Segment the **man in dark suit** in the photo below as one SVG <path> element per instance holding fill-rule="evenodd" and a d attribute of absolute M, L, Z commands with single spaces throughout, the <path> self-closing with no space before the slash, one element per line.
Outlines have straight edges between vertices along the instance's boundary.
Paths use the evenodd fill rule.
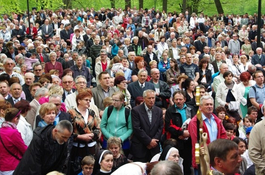
<path fill-rule="evenodd" d="M 30 92 L 30 84 L 31 86 L 34 82 L 35 76 L 32 72 L 27 72 L 24 77 L 25 79 L 25 84 L 21 86 L 23 87 L 22 88 L 26 96 L 26 100 L 30 102 L 34 99 L 33 98 Z"/>
<path fill-rule="evenodd" d="M 36 63 L 35 65 L 34 63 L 33 70 L 35 77 L 33 78 L 35 78 L 34 82 L 38 82 L 40 78 L 44 73 L 44 68 L 42 64 L 40 63 Z"/>
<path fill-rule="evenodd" d="M 131 152 L 133 156 L 133 161 L 149 162 L 154 155 L 160 152 L 159 143 L 160 138 L 162 133 L 163 125 L 163 119 L 162 110 L 155 106 L 155 91 L 148 89 L 143 92 L 144 103 L 132 109 L 132 117 L 133 135 L 132 139 Z"/>
<path fill-rule="evenodd" d="M 128 54 L 128 57 L 129 67 L 132 71 L 133 70 L 136 68 L 135 59 L 135 52 L 134 51 L 130 51 Z"/>
<path fill-rule="evenodd" d="M 195 42 L 194 41 L 194 45 L 196 49 L 196 51 L 201 51 L 199 52 L 203 53 L 203 50 L 206 45 L 205 38 L 205 36 L 199 36 Z"/>
<path fill-rule="evenodd" d="M 220 51 L 219 53 L 218 51 L 215 55 L 215 59 L 212 63 L 214 70 L 215 73 L 219 72 L 220 65 L 225 62 L 223 61 L 222 60 Z"/>
<path fill-rule="evenodd" d="M 148 72 L 146 70 L 142 69 L 138 71 L 138 81 L 133 82 L 128 85 L 128 88 L 127 88 L 131 95 L 131 99 L 130 103 L 133 108 L 135 105 L 135 100 L 138 96 L 142 96 L 144 91 L 148 89 L 154 90 L 155 92 L 155 88 L 153 84 L 149 82 L 146 82 L 148 74 Z"/>
<path fill-rule="evenodd" d="M 100 37 L 103 36 L 106 38 L 107 37 L 107 33 L 108 33 L 106 29 L 107 28 L 103 26 L 98 32 L 98 34 Z"/>
<path fill-rule="evenodd" d="M 16 28 L 12 30 L 11 38 L 12 36 L 12 38 L 16 37 L 17 39 L 17 41 L 18 39 L 20 43 L 22 43 L 24 39 L 25 35 L 25 34 L 22 29 L 19 28 L 19 24 L 16 24 L 15 27 Z"/>
<path fill-rule="evenodd" d="M 153 60 L 155 60 L 157 63 L 158 65 L 159 61 L 156 54 L 153 52 L 153 46 L 152 45 L 148 45 L 147 47 L 147 51 L 144 57 L 144 61 L 147 63 L 147 67 L 150 68 L 149 62 Z"/>
<path fill-rule="evenodd" d="M 65 25 L 65 29 L 60 31 L 60 35 L 61 39 L 63 39 L 66 43 L 67 41 L 67 45 L 70 46 L 71 44 L 70 40 L 70 36 L 73 32 L 71 28 L 71 24 L 69 23 Z"/>
<path fill-rule="evenodd" d="M 72 60 L 66 61 L 64 66 L 65 70 L 66 68 L 70 68 L 70 67 L 75 65 L 75 60 L 77 60 L 78 56 L 79 56 L 77 52 L 73 52 L 72 55 Z"/>
<path fill-rule="evenodd" d="M 18 83 L 13 83 L 10 87 L 10 92 L 12 96 L 13 97 L 8 98 L 7 101 L 10 102 L 10 103 L 13 107 L 15 103 L 16 104 L 18 101 L 22 101 L 23 99 L 21 97 L 22 90 L 22 86 Z"/>
<path fill-rule="evenodd" d="M 36 50 L 37 54 L 36 52 L 36 57 L 39 61 L 40 63 L 44 62 L 45 63 L 50 61 L 49 58 L 49 56 L 45 53 L 43 53 L 43 49 L 42 46 L 37 46 Z"/>
<path fill-rule="evenodd" d="M 261 64 L 259 65 L 264 66 L 265 64 L 265 55 L 263 54 L 262 53 L 262 48 L 259 47 L 256 49 L 256 53 L 258 53 L 253 56 L 251 61 L 252 65 L 254 65 Z"/>
<path fill-rule="evenodd" d="M 167 83 L 163 81 L 160 80 L 160 73 L 158 69 L 157 68 L 153 68 L 154 69 L 151 69 L 151 79 L 150 83 L 153 83 L 155 87 L 156 92 L 156 96 L 155 105 L 158 107 L 163 108 L 161 107 L 166 108 L 168 107 L 168 103 L 167 101 L 171 96 L 171 92 L 169 87 Z"/>
<path fill-rule="evenodd" d="M 49 20 L 47 19 L 45 19 L 45 21 L 41 28 L 42 33 L 42 37 L 45 41 L 45 42 L 50 40 L 53 36 L 54 32 L 53 34 L 53 28 L 51 24 L 49 24 Z"/>
<path fill-rule="evenodd" d="M 63 77 L 62 78 L 62 86 L 64 91 L 62 97 L 62 101 L 64 102 L 67 95 L 71 94 L 76 91 L 75 90 L 74 88 L 73 90 L 74 81 L 72 76 L 66 75 Z"/>

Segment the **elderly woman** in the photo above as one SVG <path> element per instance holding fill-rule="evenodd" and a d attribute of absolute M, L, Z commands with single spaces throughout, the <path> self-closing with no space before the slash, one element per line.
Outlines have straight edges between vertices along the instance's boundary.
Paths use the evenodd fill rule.
<path fill-rule="evenodd" d="M 109 106 L 104 112 L 100 126 L 101 129 L 104 136 L 104 140 L 102 146 L 104 148 L 108 147 L 106 143 L 109 138 L 114 136 L 120 138 L 122 142 L 122 147 L 125 153 L 129 151 L 130 146 L 129 137 L 131 136 L 132 132 L 132 128 L 131 115 L 130 110 L 129 110 L 124 107 L 124 103 L 125 95 L 121 92 L 116 92 L 112 95 L 113 105 L 114 106 Z"/>
<path fill-rule="evenodd" d="M 76 98 L 77 107 L 74 109 L 70 109 L 68 112 L 70 113 L 72 120 L 74 131 L 74 140 L 73 147 L 71 153 L 71 161 L 74 161 L 78 159 L 80 162 L 82 158 L 89 154 L 94 155 L 98 152 L 97 142 L 100 137 L 100 129 L 99 127 L 100 119 L 96 117 L 95 112 L 91 109 L 90 108 L 90 104 L 92 96 L 92 93 L 90 89 L 86 88 L 82 90 L 79 90 L 77 95 Z M 78 173 L 79 169 L 76 173 L 72 168 L 71 173 L 71 174 Z"/>
<path fill-rule="evenodd" d="M 20 132 L 23 140 L 28 147 L 33 137 L 33 133 L 32 126 L 27 122 L 25 118 L 27 114 L 31 107 L 30 108 L 30 103 L 27 101 L 19 101 L 13 106 L 16 108 L 20 110 L 21 112 L 19 122 L 17 126 L 18 131 Z"/>
<path fill-rule="evenodd" d="M 135 35 L 132 39 L 132 46 L 131 44 L 132 49 L 135 53 L 136 56 L 141 56 L 142 54 L 142 48 L 139 42 L 139 38 L 136 36 Z"/>
<path fill-rule="evenodd" d="M 17 125 L 19 121 L 21 111 L 15 108 L 10 108 L 6 110 L 5 118 L 5 122 L 3 122 L 2 127 L 0 130 L 0 174 L 13 174 L 14 169 L 15 170 L 27 148 L 20 134 L 17 129 Z"/>
<path fill-rule="evenodd" d="M 61 79 L 63 72 L 62 64 L 60 62 L 56 61 L 57 55 L 55 52 L 51 52 L 49 56 L 50 58 L 50 62 L 46 62 L 45 65 L 45 73 L 49 73 L 50 70 L 54 69 L 59 70 L 59 76 Z"/>
<path fill-rule="evenodd" d="M 40 118 L 41 116 L 40 122 L 38 119 L 37 121 L 38 117 L 36 118 L 36 127 L 44 127 L 50 124 L 52 124 L 57 125 L 55 124 L 59 122 L 59 118 L 58 121 L 55 121 L 55 118 L 58 112 L 56 105 L 52 103 L 45 103 L 41 105 L 39 112 Z"/>
<path fill-rule="evenodd" d="M 241 120 L 241 118 L 238 113 L 240 109 L 240 103 L 242 103 L 242 105 L 246 105 L 247 104 L 247 100 L 243 97 L 242 93 L 238 90 L 238 86 L 233 80 L 233 73 L 230 71 L 228 71 L 224 73 L 223 76 L 225 80 L 224 82 L 220 83 L 217 89 L 216 98 L 217 103 L 221 106 L 222 106 L 226 107 L 228 115 L 234 117 L 236 120 L 237 121 Z"/>
<path fill-rule="evenodd" d="M 123 104 L 129 108 L 131 108 L 130 103 L 131 97 L 130 93 L 127 89 L 127 85 L 126 81 L 127 82 L 124 76 L 117 76 L 116 78 L 115 76 L 114 83 L 114 84 L 118 90 L 122 92 L 125 96 L 125 104 Z"/>

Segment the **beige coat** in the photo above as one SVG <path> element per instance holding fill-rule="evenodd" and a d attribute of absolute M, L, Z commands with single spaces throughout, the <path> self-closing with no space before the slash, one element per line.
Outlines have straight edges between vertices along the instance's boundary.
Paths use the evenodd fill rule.
<path fill-rule="evenodd" d="M 265 120 L 263 120 L 256 124 L 255 125 L 251 131 L 249 141 L 249 156 L 255 165 L 255 171 L 256 175 L 264 175 L 265 173 L 265 136 L 264 132 L 265 124 Z"/>

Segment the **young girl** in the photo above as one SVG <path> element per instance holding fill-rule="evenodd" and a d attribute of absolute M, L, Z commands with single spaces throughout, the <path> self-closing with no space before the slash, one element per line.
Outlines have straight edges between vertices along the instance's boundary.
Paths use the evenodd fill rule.
<path fill-rule="evenodd" d="M 111 152 L 107 150 L 100 150 L 96 157 L 94 167 L 93 174 L 98 175 L 110 175 L 112 173 L 113 161 L 113 156 L 112 152 Z"/>
<path fill-rule="evenodd" d="M 216 112 L 217 116 L 222 122 L 223 123 L 224 118 L 225 120 L 226 115 L 226 111 L 225 107 L 219 106 L 216 108 Z"/>
<path fill-rule="evenodd" d="M 117 137 L 113 137 L 109 138 L 107 142 L 107 146 L 108 150 L 112 152 L 114 160 L 113 158 L 113 166 L 112 170 L 114 171 L 120 167 L 121 166 L 127 163 L 128 163 L 128 161 L 125 155 L 122 154 L 121 140 Z"/>

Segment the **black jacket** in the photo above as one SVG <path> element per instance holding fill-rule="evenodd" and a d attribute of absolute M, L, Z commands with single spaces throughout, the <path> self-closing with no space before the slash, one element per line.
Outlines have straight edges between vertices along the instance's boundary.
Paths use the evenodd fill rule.
<path fill-rule="evenodd" d="M 211 84 L 212 76 L 211 70 L 207 69 L 206 70 L 205 75 L 206 79 L 206 83 L 202 83 L 201 81 L 203 78 L 204 77 L 203 72 L 200 68 L 199 71 L 199 76 L 198 83 L 204 85 L 206 89 L 207 89 L 210 84 Z"/>
<path fill-rule="evenodd" d="M 57 141 L 52 138 L 52 131 L 55 127 L 53 125 L 49 125 L 43 128 L 37 128 L 34 130 L 33 137 L 32 141 L 19 164 L 13 174 L 16 175 L 45 175 L 50 172 L 53 171 L 61 171 L 66 159 L 67 155 L 67 143 L 65 143 L 61 145 L 58 144 Z"/>
<path fill-rule="evenodd" d="M 156 98 L 155 105 L 159 107 L 167 108 L 168 105 L 167 100 L 168 99 L 171 97 L 171 92 L 169 87 L 167 83 L 163 81 L 159 80 L 159 88 L 160 92 L 158 97 L 157 95 Z M 151 83 L 153 83 L 152 79 L 150 82 Z"/>

